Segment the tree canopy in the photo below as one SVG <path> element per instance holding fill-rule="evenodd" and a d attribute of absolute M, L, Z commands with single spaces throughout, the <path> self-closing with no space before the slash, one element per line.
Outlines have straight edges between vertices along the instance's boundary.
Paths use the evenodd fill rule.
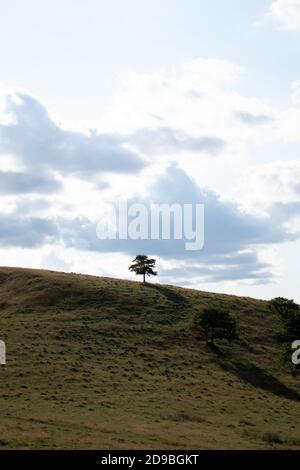
<path fill-rule="evenodd" d="M 273 312 L 279 315 L 282 321 L 284 321 L 288 320 L 288 317 L 297 311 L 299 311 L 299 305 L 294 302 L 294 300 L 289 299 L 281 297 L 276 297 L 269 302 L 270 307 Z"/>
<path fill-rule="evenodd" d="M 137 275 L 142 275 L 143 277 L 143 283 L 147 282 L 146 281 L 146 276 L 150 277 L 151 276 L 155 276 L 158 274 L 157 273 L 154 269 L 156 264 L 156 260 L 148 257 L 149 256 L 143 255 L 137 255 L 133 261 L 133 265 L 132 263 L 129 267 L 129 270 Z"/>
<path fill-rule="evenodd" d="M 214 345 L 215 339 L 226 339 L 230 341 L 236 338 L 236 323 L 235 319 L 231 316 L 229 312 L 218 307 L 210 306 L 212 307 L 207 307 L 197 312 L 194 317 L 193 322 L 194 327 L 203 331 L 205 335 L 206 344 L 210 344 Z"/>

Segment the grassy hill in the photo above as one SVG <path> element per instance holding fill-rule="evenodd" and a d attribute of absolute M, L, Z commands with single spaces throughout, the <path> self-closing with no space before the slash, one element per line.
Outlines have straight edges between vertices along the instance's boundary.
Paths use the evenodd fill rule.
<path fill-rule="evenodd" d="M 7 366 L 0 366 L 0 448 L 27 448 L 178 449 L 225 449 L 300 448 L 300 384 L 285 371 L 280 361 L 280 347 L 275 339 L 279 328 L 277 319 L 268 309 L 264 301 L 159 285 L 143 285 L 137 282 L 73 274 L 24 269 L 0 268 L 0 338 L 7 344 Z M 190 328 L 193 312 L 207 303 L 227 307 L 238 320 L 240 339 L 232 345 L 220 343 L 220 353 L 212 352 Z"/>

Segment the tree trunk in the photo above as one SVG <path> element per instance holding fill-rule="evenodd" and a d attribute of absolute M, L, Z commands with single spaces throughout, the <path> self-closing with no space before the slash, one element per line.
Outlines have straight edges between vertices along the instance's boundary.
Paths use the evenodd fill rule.
<path fill-rule="evenodd" d="M 205 335 L 206 345 L 208 345 L 208 339 L 209 331 L 207 328 L 205 331 Z"/>
<path fill-rule="evenodd" d="M 143 283 L 147 282 L 145 280 L 145 273 L 143 273 Z"/>
<path fill-rule="evenodd" d="M 214 345 L 214 341 L 215 333 L 214 328 L 212 328 L 211 339 L 211 344 Z"/>

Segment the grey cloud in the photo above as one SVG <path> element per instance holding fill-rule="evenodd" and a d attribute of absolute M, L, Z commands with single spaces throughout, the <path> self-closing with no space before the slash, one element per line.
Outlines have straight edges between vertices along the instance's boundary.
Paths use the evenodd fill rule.
<path fill-rule="evenodd" d="M 296 183 L 292 184 L 293 190 L 297 193 L 295 194 L 300 194 L 300 182 L 298 183 Z"/>
<path fill-rule="evenodd" d="M 227 280 L 252 280 L 257 284 L 261 284 L 269 282 L 273 280 L 274 276 L 271 270 L 272 266 L 270 264 L 258 262 L 257 256 L 253 253 L 249 253 L 227 257 L 222 266 L 221 264 L 221 259 L 218 259 L 218 266 L 214 266 L 210 261 L 209 265 L 204 266 L 186 265 L 182 267 L 161 270 L 160 276 L 163 280 L 165 279 L 169 282 L 179 281 L 180 283 L 184 283 L 186 279 L 191 278 L 195 280 L 199 279 L 201 282 L 210 283 L 215 283 Z"/>
<path fill-rule="evenodd" d="M 245 111 L 241 111 L 236 113 L 237 118 L 242 122 L 245 124 L 250 125 L 261 125 L 269 123 L 272 119 L 270 116 L 262 114 L 255 114 Z"/>
<path fill-rule="evenodd" d="M 273 203 L 270 209 L 270 213 L 272 216 L 273 221 L 276 223 L 283 223 L 288 221 L 292 218 L 296 216 L 300 215 L 300 201 L 292 201 L 294 202 L 289 202 L 283 203 L 281 202 Z"/>
<path fill-rule="evenodd" d="M 167 278 L 196 277 L 211 283 L 226 280 L 248 279 L 258 283 L 269 282 L 272 277 L 271 266 L 261 262 L 256 254 L 255 247 L 295 240 L 300 234 L 289 233 L 284 224 L 300 212 L 300 203 L 272 204 L 266 217 L 258 217 L 241 211 L 237 203 L 223 200 L 213 191 L 200 187 L 183 171 L 173 165 L 153 184 L 147 188 L 147 196 L 143 198 L 133 198 L 130 202 L 145 203 L 190 204 L 203 203 L 205 207 L 205 246 L 200 252 L 185 251 L 185 240 L 139 240 L 101 241 L 96 237 L 96 225 L 85 217 L 67 220 L 62 218 L 54 221 L 32 215 L 48 206 L 46 202 L 23 199 L 14 214 L 0 214 L 0 245 L 5 246 L 36 247 L 46 243 L 63 242 L 65 246 L 85 250 L 103 252 L 122 252 L 132 255 L 142 251 L 167 260 L 181 262 L 183 267 L 161 272 Z M 21 103 L 10 102 L 8 110 L 15 120 L 12 124 L 0 125 L 0 153 L 12 153 L 25 168 L 25 172 L 0 172 L 0 194 L 11 194 L 50 193 L 59 189 L 59 182 L 53 178 L 52 174 L 69 175 L 90 179 L 102 189 L 99 173 L 105 172 L 136 173 L 145 166 L 145 162 L 139 158 L 137 153 L 128 149 L 124 144 L 135 145 L 139 151 L 149 154 L 166 153 L 175 151 L 207 152 L 213 155 L 222 150 L 226 143 L 217 137 L 194 138 L 184 133 L 164 127 L 157 130 L 143 129 L 130 136 L 124 137 L 92 132 L 88 135 L 64 130 L 52 121 L 44 107 L 31 96 L 20 94 Z"/>
<path fill-rule="evenodd" d="M 0 194 L 17 194 L 40 193 L 52 193 L 60 190 L 62 186 L 60 182 L 48 176 L 44 175 L 37 175 L 26 172 L 0 172 Z"/>
<path fill-rule="evenodd" d="M 58 257 L 54 251 L 52 251 L 45 255 L 42 259 L 42 264 L 48 269 L 59 271 L 64 271 L 66 272 L 70 270 L 71 264 L 71 263 L 66 262 L 62 259 Z"/>
<path fill-rule="evenodd" d="M 54 241 L 57 239 L 58 233 L 56 225 L 53 221 L 42 218 L 34 217 L 21 217 L 16 213 L 11 214 L 0 214 L 0 246 L 4 246 L 28 248 L 35 248 Z"/>
<path fill-rule="evenodd" d="M 45 214 L 52 206 L 52 201 L 44 197 L 33 197 L 30 195 L 26 195 L 19 197 L 18 196 L 17 205 L 13 213 L 15 217 L 19 217 L 23 218 L 24 216 L 28 217 L 32 215 L 35 215 L 39 213 Z"/>
<path fill-rule="evenodd" d="M 206 152 L 213 155 L 219 153 L 225 146 L 225 141 L 222 139 L 215 136 L 211 137 L 210 136 L 196 137 L 191 136 L 181 131 L 172 129 L 167 127 L 163 127 L 156 129 L 147 129 L 147 128 L 138 130 L 134 135 L 130 137 L 130 141 L 142 152 L 156 154 L 183 151 L 195 152 L 196 153 Z"/>
<path fill-rule="evenodd" d="M 146 164 L 137 154 L 124 146 L 124 139 L 119 136 L 107 134 L 101 134 L 96 131 L 92 131 L 87 135 L 81 133 L 64 130 L 51 119 L 46 110 L 38 101 L 31 96 L 23 93 L 18 93 L 18 102 L 12 99 L 8 100 L 7 111 L 13 118 L 13 123 L 0 125 L 0 152 L 13 154 L 29 171 L 57 171 L 64 175 L 72 175 L 84 178 L 92 178 L 101 172 L 135 173 L 141 170 Z"/>
<path fill-rule="evenodd" d="M 148 189 L 148 196 L 144 198 L 135 198 L 127 203 L 142 203 L 148 206 L 152 203 L 181 204 L 192 204 L 203 203 L 205 207 L 205 245 L 201 251 L 186 251 L 183 240 L 98 240 L 96 233 L 96 224 L 85 217 L 71 219 L 59 218 L 54 221 L 32 216 L 35 211 L 47 207 L 47 200 L 24 198 L 19 205 L 21 209 L 10 215 L 0 214 L 0 243 L 4 246 L 36 247 L 46 243 L 61 242 L 68 247 L 95 252 L 121 252 L 132 255 L 143 252 L 177 263 L 179 268 L 161 271 L 162 279 L 181 279 L 183 284 L 187 279 L 195 278 L 205 282 L 218 282 L 226 280 L 246 279 L 258 283 L 270 282 L 273 276 L 271 266 L 260 261 L 256 253 L 255 247 L 295 240 L 300 234 L 289 233 L 285 227 L 286 222 L 300 213 L 300 203 L 272 204 L 267 217 L 259 217 L 241 211 L 236 203 L 229 201 L 224 201 L 213 191 L 201 188 L 182 170 L 173 165 Z"/>
<path fill-rule="evenodd" d="M 148 188 L 148 198 L 129 201 L 143 203 L 147 205 L 151 203 L 184 204 L 205 203 L 205 244 L 203 249 L 197 252 L 185 250 L 185 241 L 179 240 L 106 240 L 102 241 L 97 238 L 95 225 L 85 218 L 66 221 L 60 221 L 61 233 L 66 245 L 93 251 L 124 252 L 131 255 L 141 252 L 148 253 L 166 259 L 185 263 L 188 268 L 186 272 L 196 276 L 200 276 L 208 281 L 213 282 L 230 279 L 251 279 L 257 282 L 268 282 L 272 277 L 271 267 L 260 261 L 255 251 L 255 247 L 270 244 L 275 244 L 297 239 L 300 235 L 289 233 L 284 226 L 286 220 L 284 207 L 271 207 L 269 217 L 259 217 L 241 211 L 236 203 L 228 201 L 222 201 L 214 191 L 199 188 L 195 183 L 186 173 L 175 166 L 171 166 L 166 173 L 155 184 Z M 296 207 L 292 207 L 289 212 L 291 216 L 295 214 Z M 199 264 L 204 265 L 200 270 Z"/>
<path fill-rule="evenodd" d="M 0 172 L 0 194 L 45 193 L 51 193 L 57 191 L 61 188 L 61 183 L 52 175 L 70 176 L 93 181 L 99 190 L 105 189 L 108 184 L 98 184 L 100 174 L 106 172 L 125 173 L 138 173 L 150 162 L 140 157 L 139 151 L 149 156 L 155 154 L 188 151 L 197 153 L 206 152 L 212 155 L 216 154 L 224 148 L 225 142 L 216 136 L 193 137 L 181 131 L 163 127 L 155 130 L 147 129 L 142 129 L 131 135 L 106 134 L 92 130 L 87 134 L 66 130 L 52 120 L 44 106 L 40 102 L 30 95 L 20 92 L 7 99 L 7 113 L 12 119 L 11 123 L 0 124 L 0 159 L 2 154 L 12 154 L 24 168 L 24 172 Z"/>

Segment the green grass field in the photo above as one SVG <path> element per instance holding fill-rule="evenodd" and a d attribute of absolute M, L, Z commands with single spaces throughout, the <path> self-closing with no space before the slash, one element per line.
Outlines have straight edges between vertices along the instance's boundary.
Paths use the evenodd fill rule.
<path fill-rule="evenodd" d="M 1 413 L 0 428 L 0 449 L 39 449 L 293 449 L 300 448 L 300 383 L 288 373 L 281 362 L 281 350 L 277 338 L 280 325 L 264 301 L 173 287 L 82 275 L 24 269 L 0 268 L 0 338 L 7 343 L 7 366 L 0 366 Z M 205 346 L 203 339 L 190 329 L 193 312 L 207 304 L 227 307 L 239 322 L 239 339 L 230 345 L 219 341 L 220 350 L 216 352 Z"/>

